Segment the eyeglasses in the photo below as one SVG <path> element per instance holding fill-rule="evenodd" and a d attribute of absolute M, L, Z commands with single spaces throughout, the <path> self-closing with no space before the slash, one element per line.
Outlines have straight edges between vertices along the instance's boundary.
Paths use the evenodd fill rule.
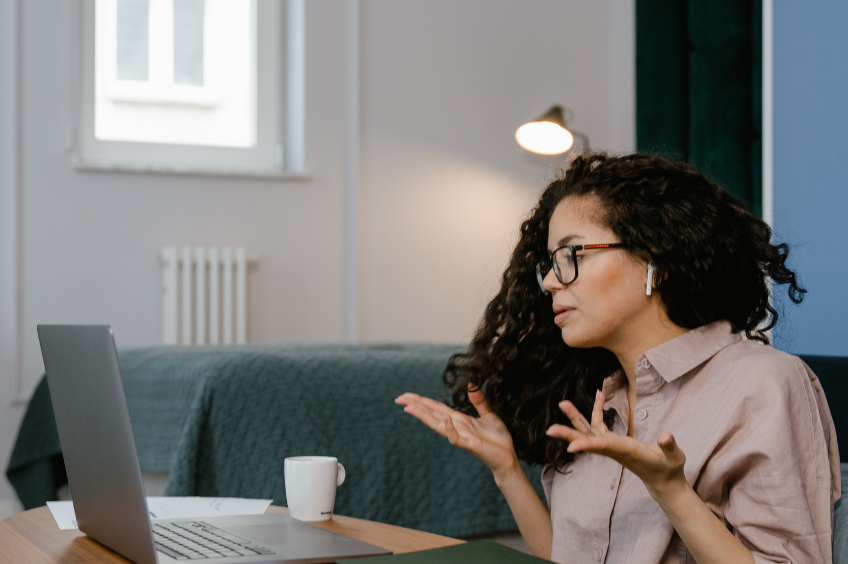
<path fill-rule="evenodd" d="M 544 279 L 550 270 L 553 269 L 557 279 L 561 284 L 566 285 L 575 281 L 578 275 L 578 257 L 576 253 L 583 250 L 596 249 L 619 248 L 626 247 L 625 243 L 615 243 L 611 244 L 577 245 L 567 245 L 560 247 L 553 252 L 548 260 L 536 263 L 536 269 L 537 279 L 540 287 L 545 294 L 549 293 L 544 286 Z"/>

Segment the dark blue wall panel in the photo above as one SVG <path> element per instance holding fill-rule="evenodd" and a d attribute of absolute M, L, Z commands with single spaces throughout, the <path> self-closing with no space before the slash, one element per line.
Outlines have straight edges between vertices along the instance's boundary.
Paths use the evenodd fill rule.
<path fill-rule="evenodd" d="M 843 0 L 774 0 L 774 226 L 777 239 L 793 245 L 790 258 L 809 293 L 801 306 L 792 305 L 781 290 L 777 304 L 783 309 L 784 318 L 775 334 L 775 345 L 796 354 L 834 355 L 848 356 L 848 198 L 848 3 Z"/>

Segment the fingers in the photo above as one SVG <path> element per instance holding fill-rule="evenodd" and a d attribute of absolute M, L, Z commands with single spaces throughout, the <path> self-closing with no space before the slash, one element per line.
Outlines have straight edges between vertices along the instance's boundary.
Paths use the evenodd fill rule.
<path fill-rule="evenodd" d="M 491 413 L 491 412 L 483 394 L 479 389 L 473 389 L 469 385 L 468 394 L 468 398 L 476 410 L 478 415 L 482 417 Z"/>
<path fill-rule="evenodd" d="M 460 425 L 466 431 L 468 426 L 465 422 L 466 415 L 453 411 L 453 415 L 446 413 L 439 413 L 438 410 L 431 410 L 427 402 L 439 403 L 429 399 L 418 396 L 419 401 L 415 403 L 410 403 L 405 407 L 404 411 L 415 417 L 440 435 L 447 438 L 452 445 L 467 449 L 469 445 L 468 438 L 463 436 L 456 427 L 453 418 L 458 416 Z M 409 396 L 414 396 L 414 394 L 405 394 L 406 398 L 398 398 L 397 402 L 403 404 L 410 400 Z M 419 400 L 428 400 L 428 402 L 421 401 Z M 452 411 L 448 407 L 448 411 Z"/>
<path fill-rule="evenodd" d="M 549 427 L 545 434 L 551 437 L 563 439 L 569 442 L 568 452 L 577 452 L 589 449 L 593 451 L 609 449 L 609 438 L 606 436 L 589 436 L 585 433 L 567 426 L 559 424 L 554 424 Z"/>
<path fill-rule="evenodd" d="M 592 417 L 591 423 L 592 427 L 604 426 L 603 415 L 603 408 L 605 397 L 602 391 L 598 390 L 596 393 L 595 401 L 592 412 L 591 419 Z"/>
<path fill-rule="evenodd" d="M 668 433 L 663 433 L 657 438 L 657 443 L 666 459 L 673 465 L 682 465 L 685 460 L 685 455 L 678 445 L 672 434 Z"/>
<path fill-rule="evenodd" d="M 395 403 L 406 406 L 417 402 L 421 399 L 421 396 L 417 394 L 408 392 L 401 395 L 395 399 Z"/>
<path fill-rule="evenodd" d="M 599 454 L 609 457 L 628 467 L 634 462 L 651 460 L 655 461 L 659 457 L 647 445 L 629 437 L 623 437 L 612 433 L 599 437 L 579 437 L 569 443 L 567 451 L 571 453 L 588 452 Z"/>
<path fill-rule="evenodd" d="M 599 434 L 573 404 L 568 400 L 559 403 L 559 406 L 564 413 L 568 416 L 574 426 L 575 429 L 586 435 L 593 436 L 598 436 Z"/>
<path fill-rule="evenodd" d="M 452 417 L 447 415 L 443 415 L 443 423 L 445 430 L 445 434 L 449 441 L 452 445 L 459 446 L 460 440 L 460 436 L 453 423 Z"/>
<path fill-rule="evenodd" d="M 551 437 L 563 439 L 569 441 L 574 441 L 586 436 L 580 432 L 565 425 L 557 424 L 553 424 L 546 430 L 546 435 Z"/>
<path fill-rule="evenodd" d="M 572 453 L 585 451 L 598 452 L 606 452 L 612 448 L 609 437 L 605 436 L 601 437 L 592 437 L 580 432 L 565 425 L 553 424 L 546 432 L 547 436 L 563 439 L 569 442 L 567 451 Z"/>
<path fill-rule="evenodd" d="M 439 417 L 430 412 L 422 410 L 416 405 L 405 406 L 404 411 L 411 415 L 442 436 L 446 436 L 442 417 Z"/>
<path fill-rule="evenodd" d="M 452 415 L 456 412 L 446 405 L 435 400 L 412 393 L 406 393 L 396 398 L 395 402 L 408 407 L 414 405 L 428 412 L 439 415 L 443 414 Z"/>
<path fill-rule="evenodd" d="M 428 398 L 424 398 L 415 394 L 404 394 L 395 400 L 399 405 L 404 405 L 404 411 L 409 414 L 415 417 L 434 431 L 446 437 L 443 419 L 443 413 L 439 413 L 437 407 L 433 405 L 439 403 Z"/>
<path fill-rule="evenodd" d="M 571 453 L 584 452 L 593 452 L 613 457 L 620 456 L 624 454 L 620 445 L 615 444 L 616 440 L 605 436 L 596 438 L 582 437 L 578 438 L 570 442 L 566 450 Z"/>
<path fill-rule="evenodd" d="M 452 416 L 457 412 L 446 405 L 440 402 L 412 393 L 404 393 L 395 400 L 396 403 L 405 406 L 417 405 L 422 408 L 435 414 L 442 414 Z M 492 413 L 488 405 L 482 392 L 478 389 L 473 389 L 469 386 L 468 396 L 470 401 L 477 412 L 481 417 Z"/>
<path fill-rule="evenodd" d="M 450 423 L 449 427 L 456 437 L 456 441 L 450 440 L 454 444 L 458 444 L 459 435 L 453 422 L 452 417 L 466 418 L 466 416 L 435 400 L 412 393 L 405 393 L 398 397 L 394 402 L 404 406 L 404 411 L 418 419 L 428 427 L 442 436 L 449 438 L 446 418 Z"/>

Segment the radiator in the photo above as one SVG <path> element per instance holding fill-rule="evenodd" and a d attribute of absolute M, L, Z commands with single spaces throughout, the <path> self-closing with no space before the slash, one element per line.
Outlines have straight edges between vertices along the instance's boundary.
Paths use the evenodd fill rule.
<path fill-rule="evenodd" d="M 168 344 L 226 344 L 247 342 L 247 300 L 248 296 L 247 277 L 249 265 L 257 259 L 248 255 L 243 247 L 206 247 L 172 246 L 161 250 L 159 257 L 162 266 L 163 314 L 163 343 Z"/>

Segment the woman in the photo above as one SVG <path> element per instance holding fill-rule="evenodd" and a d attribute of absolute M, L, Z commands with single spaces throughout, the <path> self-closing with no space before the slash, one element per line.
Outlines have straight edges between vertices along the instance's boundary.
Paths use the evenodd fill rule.
<path fill-rule="evenodd" d="M 818 380 L 801 360 L 769 347 L 767 334 L 779 317 L 769 302 L 769 281 L 787 285 L 790 298 L 798 304 L 805 293 L 786 264 L 788 247 L 771 245 L 769 227 L 746 211 L 738 201 L 688 165 L 653 156 L 585 154 L 574 159 L 563 176 L 549 185 L 522 230 L 498 294 L 491 302 L 467 352 L 452 358 L 444 374 L 456 409 L 408 392 L 397 399 L 407 412 L 483 461 L 492 471 L 533 554 L 561 562 L 729 563 L 742 562 L 831 562 L 833 501 L 840 493 L 839 459 L 832 420 Z M 531 486 L 518 461 L 546 465 L 542 478 L 550 512 Z"/>

